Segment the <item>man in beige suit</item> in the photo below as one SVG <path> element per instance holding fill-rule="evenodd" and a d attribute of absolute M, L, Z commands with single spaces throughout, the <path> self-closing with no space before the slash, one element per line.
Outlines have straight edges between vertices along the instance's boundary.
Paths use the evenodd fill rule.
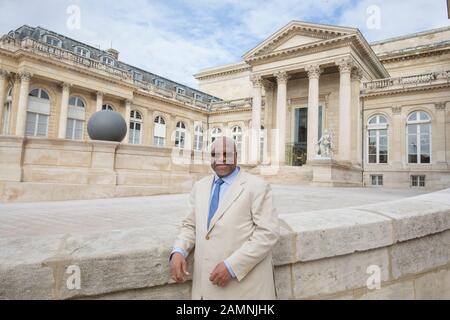
<path fill-rule="evenodd" d="M 192 292 L 192 299 L 276 299 L 272 258 L 272 250 L 279 237 L 279 227 L 277 214 L 273 205 L 271 187 L 264 180 L 243 171 L 237 166 L 237 152 L 233 139 L 222 137 L 215 140 L 211 147 L 211 166 L 215 173 L 202 179 L 194 184 L 189 198 L 188 213 L 182 222 L 181 230 L 175 242 L 170 259 L 172 279 L 183 283 L 188 275 L 186 257 L 195 245 Z"/>

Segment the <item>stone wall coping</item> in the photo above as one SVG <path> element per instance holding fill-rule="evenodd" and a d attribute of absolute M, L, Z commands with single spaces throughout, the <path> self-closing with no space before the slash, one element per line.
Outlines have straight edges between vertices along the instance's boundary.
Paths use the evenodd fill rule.
<path fill-rule="evenodd" d="M 168 256 L 177 233 L 177 222 L 172 218 L 162 224 L 151 227 L 108 231 L 94 234 L 62 234 L 34 237 L 0 238 L 0 299 L 17 299 L 32 298 L 53 299 L 92 296 L 130 289 L 151 287 L 173 283 L 169 275 Z M 281 230 L 281 238 L 274 251 L 274 264 L 278 266 L 333 257 L 390 246 L 396 243 L 440 233 L 450 229 L 450 188 L 440 191 L 383 203 L 336 209 L 313 211 L 294 214 L 279 214 Z M 81 290 L 67 290 L 65 280 L 67 276 L 65 269 L 70 265 L 78 265 L 83 272 Z M 192 269 L 192 260 L 189 265 Z"/>

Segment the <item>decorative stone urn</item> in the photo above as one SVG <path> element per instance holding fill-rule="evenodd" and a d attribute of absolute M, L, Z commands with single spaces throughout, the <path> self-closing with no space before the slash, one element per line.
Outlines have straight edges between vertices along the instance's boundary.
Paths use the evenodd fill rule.
<path fill-rule="evenodd" d="M 102 110 L 94 113 L 90 118 L 87 125 L 87 129 L 89 136 L 92 140 L 96 140 L 113 141 L 121 142 L 125 137 L 127 132 L 127 128 L 126 121 L 120 113 L 114 111 L 106 110 Z"/>

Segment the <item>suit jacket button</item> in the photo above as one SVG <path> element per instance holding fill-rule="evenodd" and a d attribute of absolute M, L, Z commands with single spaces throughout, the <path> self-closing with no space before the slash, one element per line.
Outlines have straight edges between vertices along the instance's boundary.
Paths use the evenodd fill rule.
<path fill-rule="evenodd" d="M 205 239 L 208 240 L 210 239 L 209 235 L 206 235 Z"/>

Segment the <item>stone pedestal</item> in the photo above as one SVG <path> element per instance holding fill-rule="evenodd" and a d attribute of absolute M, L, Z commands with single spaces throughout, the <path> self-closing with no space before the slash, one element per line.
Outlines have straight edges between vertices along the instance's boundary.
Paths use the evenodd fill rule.
<path fill-rule="evenodd" d="M 352 166 L 350 162 L 343 162 L 325 158 L 324 159 L 316 158 L 309 163 L 313 169 L 313 176 L 311 185 L 316 186 L 322 186 L 335 187 L 339 186 L 360 187 L 362 186 L 362 169 L 358 167 Z"/>
<path fill-rule="evenodd" d="M 0 181 L 13 181 L 20 182 L 22 179 L 22 171 L 21 167 L 22 161 L 24 138 L 23 137 L 11 136 L 1 136 L 0 143 Z"/>
<path fill-rule="evenodd" d="M 115 151 L 117 147 L 120 143 L 118 142 L 100 141 L 94 140 L 89 142 L 92 146 L 92 153 L 91 164 L 88 175 L 88 184 L 98 184 L 117 185 L 117 174 L 114 168 L 115 166 Z"/>

